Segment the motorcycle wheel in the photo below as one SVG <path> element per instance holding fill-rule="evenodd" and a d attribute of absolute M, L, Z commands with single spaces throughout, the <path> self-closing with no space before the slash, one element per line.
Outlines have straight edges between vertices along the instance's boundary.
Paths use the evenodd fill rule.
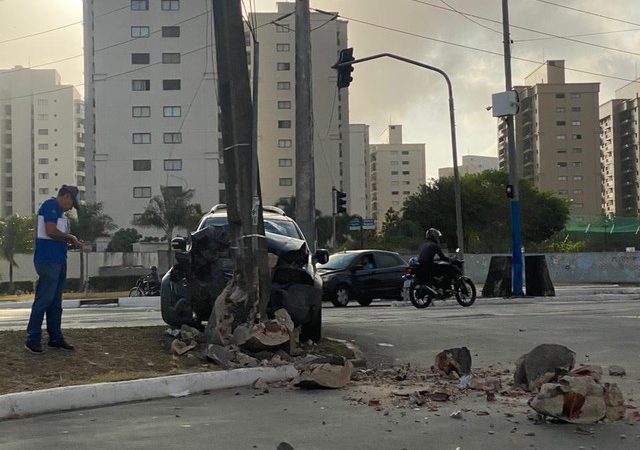
<path fill-rule="evenodd" d="M 144 296 L 143 292 L 142 291 L 139 287 L 133 287 L 129 292 L 129 297 L 139 297 Z"/>
<path fill-rule="evenodd" d="M 476 288 L 473 282 L 469 278 L 465 277 L 461 277 L 456 283 L 455 296 L 457 301 L 460 305 L 464 307 L 468 307 L 472 305 L 475 301 L 476 297 Z"/>
<path fill-rule="evenodd" d="M 431 303 L 433 299 L 428 290 L 424 289 L 421 290 L 416 287 L 420 285 L 413 284 L 409 289 L 409 299 L 413 305 L 415 307 L 419 309 L 427 308 Z"/>

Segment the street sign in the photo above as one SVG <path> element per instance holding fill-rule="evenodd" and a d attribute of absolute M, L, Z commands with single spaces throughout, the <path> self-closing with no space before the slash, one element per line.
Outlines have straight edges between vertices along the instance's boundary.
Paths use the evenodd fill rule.
<path fill-rule="evenodd" d="M 356 219 L 352 219 L 349 224 L 349 230 L 352 231 L 356 231 L 361 229 L 361 219 L 357 218 Z"/>
<path fill-rule="evenodd" d="M 366 230 L 374 230 L 376 229 L 375 220 L 373 219 L 363 219 L 363 223 L 362 228 Z"/>

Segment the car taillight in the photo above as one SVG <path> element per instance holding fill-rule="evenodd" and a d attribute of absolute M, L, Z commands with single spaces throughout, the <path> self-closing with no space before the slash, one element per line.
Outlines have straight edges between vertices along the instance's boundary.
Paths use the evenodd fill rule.
<path fill-rule="evenodd" d="M 410 266 L 405 268 L 405 273 L 411 275 L 415 274 L 415 268 Z"/>

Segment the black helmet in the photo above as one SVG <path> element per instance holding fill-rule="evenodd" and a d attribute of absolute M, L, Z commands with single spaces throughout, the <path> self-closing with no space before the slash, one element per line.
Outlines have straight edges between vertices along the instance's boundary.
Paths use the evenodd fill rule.
<path fill-rule="evenodd" d="M 153 272 L 157 271 L 157 267 L 155 266 L 151 266 L 151 271 Z"/>
<path fill-rule="evenodd" d="M 432 240 L 436 242 L 438 242 L 440 237 L 442 236 L 442 233 L 438 230 L 434 228 L 431 228 L 427 230 L 425 234 L 425 238 L 428 240 Z"/>

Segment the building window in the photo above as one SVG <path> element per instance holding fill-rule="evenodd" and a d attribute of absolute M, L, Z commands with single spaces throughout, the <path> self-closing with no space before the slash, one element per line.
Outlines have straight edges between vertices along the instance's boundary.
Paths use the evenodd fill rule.
<path fill-rule="evenodd" d="M 182 134 L 179 132 L 165 132 L 167 133 L 163 133 L 163 143 L 168 144 L 177 144 L 182 143 Z"/>
<path fill-rule="evenodd" d="M 572 134 L 572 139 L 576 140 L 580 140 L 582 139 L 582 135 L 580 134 Z"/>
<path fill-rule="evenodd" d="M 47 173 L 39 173 L 38 175 L 38 179 L 45 180 L 45 179 L 49 179 L 49 174 Z"/>
<path fill-rule="evenodd" d="M 576 162 L 572 162 L 572 167 L 582 167 L 583 165 L 583 163 L 579 161 L 574 161 Z"/>
<path fill-rule="evenodd" d="M 150 54 L 148 53 L 132 53 L 131 56 L 131 64 L 149 64 L 150 62 Z"/>
<path fill-rule="evenodd" d="M 132 26 L 131 29 L 131 37 L 134 38 L 145 38 L 149 37 L 150 31 L 150 30 L 149 26 Z"/>
<path fill-rule="evenodd" d="M 574 195 L 581 195 L 583 194 L 583 190 L 581 189 L 574 189 L 573 192 Z"/>
<path fill-rule="evenodd" d="M 409 151 L 402 151 L 401 154 L 404 155 L 409 155 Z"/>
<path fill-rule="evenodd" d="M 150 114 L 151 110 L 149 106 L 133 106 L 132 109 L 132 117 L 150 117 Z"/>
<path fill-rule="evenodd" d="M 278 161 L 279 167 L 292 167 L 292 159 L 279 159 Z"/>
<path fill-rule="evenodd" d="M 286 25 L 277 25 L 276 23 L 275 28 L 276 32 L 279 33 L 287 33 L 290 31 L 288 26 Z"/>
<path fill-rule="evenodd" d="M 558 148 L 560 149 L 556 149 L 556 153 L 559 154 L 565 154 L 567 153 L 567 149 L 565 148 Z"/>
<path fill-rule="evenodd" d="M 392 190 L 391 195 L 399 195 L 399 191 L 393 191 Z"/>
<path fill-rule="evenodd" d="M 581 121 L 579 120 L 573 120 L 572 122 L 572 126 L 579 126 L 581 125 Z"/>
<path fill-rule="evenodd" d="M 566 112 L 566 108 L 564 107 L 556 107 L 556 112 L 558 113 L 562 113 Z"/>
<path fill-rule="evenodd" d="M 277 65 L 277 70 L 280 71 L 289 71 L 290 69 L 290 63 L 278 62 Z"/>
<path fill-rule="evenodd" d="M 284 129 L 288 129 L 291 128 L 292 122 L 291 120 L 278 120 L 278 128 Z"/>
<path fill-rule="evenodd" d="M 279 52 L 289 52 L 290 50 L 290 44 L 288 43 L 277 43 L 276 46 L 276 51 Z"/>
<path fill-rule="evenodd" d="M 393 166 L 398 166 L 398 161 L 390 161 L 390 165 Z"/>
<path fill-rule="evenodd" d="M 567 166 L 567 162 L 558 162 L 557 165 L 557 167 L 564 168 L 568 167 Z"/>
<path fill-rule="evenodd" d="M 47 135 L 49 134 L 49 130 L 47 129 L 38 129 L 38 135 L 42 136 Z"/>
<path fill-rule="evenodd" d="M 581 94 L 579 93 L 571 93 L 571 98 L 573 99 L 577 99 L 581 98 Z"/>
<path fill-rule="evenodd" d="M 291 109 L 291 101 L 278 101 L 277 104 L 277 108 L 280 109 Z"/>
<path fill-rule="evenodd" d="M 556 99 L 563 99 L 565 98 L 565 94 L 563 93 L 556 93 L 555 96 Z"/>
<path fill-rule="evenodd" d="M 571 112 L 581 112 L 581 107 L 571 107 Z"/>
<path fill-rule="evenodd" d="M 43 121 L 49 120 L 48 119 L 48 115 L 46 114 L 38 114 L 38 120 Z"/>
<path fill-rule="evenodd" d="M 164 160 L 164 170 L 167 171 L 181 171 L 182 169 L 182 160 L 180 159 L 168 159 Z"/>
<path fill-rule="evenodd" d="M 151 169 L 151 160 L 133 160 L 133 171 L 150 171 Z"/>
<path fill-rule="evenodd" d="M 277 89 L 280 90 L 290 90 L 291 88 L 291 83 L 287 81 L 283 82 L 277 82 Z"/>
<path fill-rule="evenodd" d="M 49 144 L 44 144 L 40 143 L 42 144 L 38 144 L 38 150 L 48 150 L 49 148 Z"/>
<path fill-rule="evenodd" d="M 408 161 L 402 161 L 402 165 L 408 165 L 411 163 Z"/>
<path fill-rule="evenodd" d="M 146 186 L 144 187 L 134 187 L 133 190 L 133 197 L 136 198 L 150 198 L 151 196 L 151 187 Z"/>
<path fill-rule="evenodd" d="M 163 109 L 163 116 L 166 117 L 181 117 L 181 106 L 164 106 Z"/>
<path fill-rule="evenodd" d="M 180 27 L 178 26 L 163 26 L 161 29 L 161 33 L 162 37 L 180 37 Z"/>
<path fill-rule="evenodd" d="M 164 11 L 176 11 L 180 9 L 180 1 L 178 0 L 162 0 L 161 5 L 161 9 Z"/>
<path fill-rule="evenodd" d="M 48 104 L 48 99 L 38 99 L 37 101 L 37 105 L 40 106 L 47 106 Z"/>
<path fill-rule="evenodd" d="M 279 186 L 292 186 L 292 178 L 279 178 Z"/>
<path fill-rule="evenodd" d="M 557 136 L 556 134 L 556 139 L 559 140 L 566 140 L 566 135 L 562 134 L 558 134 Z"/>
<path fill-rule="evenodd" d="M 556 121 L 556 126 L 565 126 L 566 124 L 566 122 L 564 121 Z"/>
<path fill-rule="evenodd" d="M 403 195 L 409 195 L 412 193 L 409 191 L 403 191 Z"/>
<path fill-rule="evenodd" d="M 572 148 L 572 153 L 576 154 L 580 154 L 583 153 L 583 149 L 581 148 Z"/>
<path fill-rule="evenodd" d="M 130 6 L 131 10 L 137 11 L 148 10 L 149 7 L 148 0 L 131 0 Z"/>
<path fill-rule="evenodd" d="M 150 144 L 151 142 L 151 134 L 149 133 L 133 133 L 132 138 L 133 145 L 134 144 Z"/>
<path fill-rule="evenodd" d="M 398 175 L 398 171 L 391 171 L 391 175 Z"/>
<path fill-rule="evenodd" d="M 579 202 L 573 202 L 571 206 L 576 209 L 580 209 L 583 208 L 584 204 Z"/>
<path fill-rule="evenodd" d="M 410 171 L 402 171 L 402 174 L 405 175 L 410 175 Z"/>
<path fill-rule="evenodd" d="M 38 164 L 45 165 L 49 164 L 49 159 L 47 158 L 39 158 L 38 160 Z"/>
<path fill-rule="evenodd" d="M 49 192 L 49 188 L 39 188 L 38 193 L 41 195 L 48 195 L 50 191 Z"/>
<path fill-rule="evenodd" d="M 150 89 L 150 80 L 132 80 L 132 91 L 149 91 Z"/>
<path fill-rule="evenodd" d="M 278 142 L 278 148 L 291 148 L 292 146 L 292 140 L 290 139 L 279 139 Z"/>
<path fill-rule="evenodd" d="M 181 90 L 181 80 L 179 79 L 169 79 L 167 80 L 163 80 L 163 90 Z"/>
<path fill-rule="evenodd" d="M 163 53 L 162 56 L 162 63 L 165 64 L 179 64 L 181 61 L 181 57 L 180 53 Z"/>
<path fill-rule="evenodd" d="M 558 181 L 567 181 L 567 176 L 558 176 Z"/>
<path fill-rule="evenodd" d="M 559 195 L 564 196 L 568 195 L 568 190 L 562 189 L 564 190 L 559 190 L 558 193 Z"/>
<path fill-rule="evenodd" d="M 581 175 L 575 175 L 574 177 L 573 175 L 573 180 L 576 181 L 581 181 L 583 180 L 583 176 Z"/>

